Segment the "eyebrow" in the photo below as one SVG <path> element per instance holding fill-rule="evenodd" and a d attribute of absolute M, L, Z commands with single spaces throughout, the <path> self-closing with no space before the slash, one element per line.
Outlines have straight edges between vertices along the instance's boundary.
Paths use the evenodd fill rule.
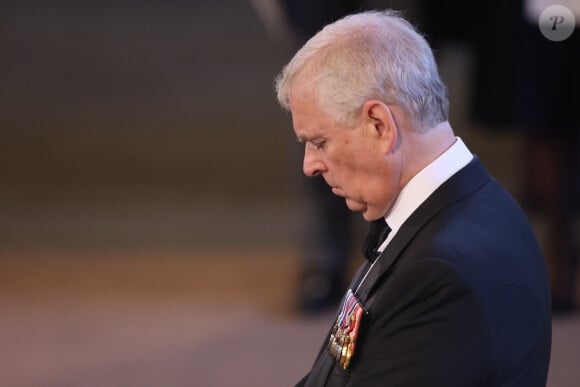
<path fill-rule="evenodd" d="M 300 143 L 315 142 L 315 141 L 324 139 L 324 136 L 320 135 L 317 135 L 313 136 L 299 136 L 297 137 L 297 141 Z"/>

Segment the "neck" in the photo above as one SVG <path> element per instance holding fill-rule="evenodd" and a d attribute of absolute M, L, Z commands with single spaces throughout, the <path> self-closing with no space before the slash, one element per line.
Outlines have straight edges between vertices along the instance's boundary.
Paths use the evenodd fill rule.
<path fill-rule="evenodd" d="M 403 160 L 404 169 L 402 171 L 400 181 L 401 187 L 405 186 L 408 181 L 453 145 L 456 140 L 455 136 L 449 122 L 445 121 L 422 133 L 407 131 L 404 136 L 401 143 L 401 156 Z"/>

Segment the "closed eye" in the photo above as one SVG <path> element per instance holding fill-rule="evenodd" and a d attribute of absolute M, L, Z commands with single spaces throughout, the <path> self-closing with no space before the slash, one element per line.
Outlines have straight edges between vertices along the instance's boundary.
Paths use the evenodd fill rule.
<path fill-rule="evenodd" d="M 311 139 L 303 137 L 301 137 L 297 139 L 299 143 L 305 144 L 307 146 L 309 145 L 314 147 L 317 150 L 322 150 L 327 141 L 326 139 L 318 138 Z"/>
<path fill-rule="evenodd" d="M 326 142 L 327 141 L 322 140 L 320 141 L 313 141 L 312 143 L 317 150 L 321 150 L 324 146 Z"/>

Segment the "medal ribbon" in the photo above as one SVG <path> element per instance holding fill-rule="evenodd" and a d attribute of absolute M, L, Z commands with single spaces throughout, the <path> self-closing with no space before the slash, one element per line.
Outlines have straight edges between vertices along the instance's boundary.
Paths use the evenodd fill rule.
<path fill-rule="evenodd" d="M 328 348 L 329 352 L 343 369 L 347 369 L 354 354 L 362 317 L 366 312 L 359 301 L 354 294 L 351 289 L 348 289 L 337 320 L 334 325 L 330 336 Z"/>

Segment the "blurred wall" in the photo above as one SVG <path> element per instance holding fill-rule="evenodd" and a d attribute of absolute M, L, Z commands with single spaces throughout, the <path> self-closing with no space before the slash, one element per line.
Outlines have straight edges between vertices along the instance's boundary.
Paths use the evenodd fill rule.
<path fill-rule="evenodd" d="M 130 208 L 173 207 L 194 208 L 179 219 L 183 223 L 217 216 L 206 208 L 247 208 L 270 201 L 274 208 L 293 202 L 296 155 L 293 150 L 289 116 L 278 108 L 273 91 L 273 79 L 289 55 L 288 50 L 269 39 L 249 2 L 220 0 L 172 1 L 134 0 L 81 2 L 65 1 L 3 2 L 0 18 L 0 209 L 4 222 L 0 226 L 0 244 L 27 240 L 22 234 L 52 233 L 65 222 L 73 235 L 84 227 L 88 234 L 98 232 L 99 227 L 89 227 L 96 214 L 108 211 L 118 214 Z M 148 218 L 132 223 L 156 223 Z"/>
<path fill-rule="evenodd" d="M 76 200 L 129 197 L 131 201 L 163 192 L 183 196 L 185 200 L 222 197 L 233 201 L 237 194 L 249 197 L 277 195 L 284 192 L 282 173 L 289 173 L 279 152 L 284 146 L 284 114 L 278 111 L 272 89 L 272 81 L 282 62 L 281 49 L 268 39 L 249 4 L 237 1 L 105 1 L 95 2 L 49 1 L 10 2 L 0 16 L 0 85 L 0 106 L 2 199 L 14 201 Z"/>

